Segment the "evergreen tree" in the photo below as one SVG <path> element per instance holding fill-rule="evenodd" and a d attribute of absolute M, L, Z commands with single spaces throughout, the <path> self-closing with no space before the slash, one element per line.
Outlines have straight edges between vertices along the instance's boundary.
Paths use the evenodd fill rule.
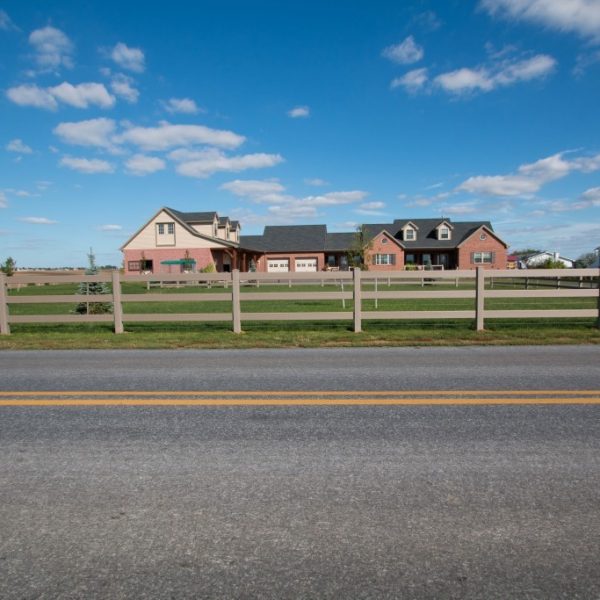
<path fill-rule="evenodd" d="M 89 301 L 79 303 L 74 311 L 79 314 L 103 314 L 112 313 L 112 304 L 108 302 Z M 78 285 L 77 295 L 83 295 L 96 296 L 109 294 L 110 290 L 107 284 L 103 282 L 83 282 Z M 89 266 L 84 273 L 87 275 L 94 275 L 98 274 L 98 269 L 95 262 L 95 256 L 91 247 L 88 255 Z"/>
<path fill-rule="evenodd" d="M 11 257 L 8 257 L 4 263 L 0 265 L 0 271 L 4 273 L 8 276 L 12 276 L 14 273 L 16 269 L 16 264 L 15 260 Z"/>

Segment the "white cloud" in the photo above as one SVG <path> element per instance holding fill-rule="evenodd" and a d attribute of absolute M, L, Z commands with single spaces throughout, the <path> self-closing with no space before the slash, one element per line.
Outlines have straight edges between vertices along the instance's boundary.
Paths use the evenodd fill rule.
<path fill-rule="evenodd" d="M 570 160 L 564 158 L 564 153 L 559 153 L 529 164 L 521 165 L 515 174 L 488 176 L 476 176 L 468 178 L 458 187 L 456 191 L 465 191 L 470 193 L 504 197 L 529 195 L 535 193 L 545 184 L 565 177 L 574 171 L 589 172 L 600 170 L 600 154 L 590 157 L 580 157 Z"/>
<path fill-rule="evenodd" d="M 540 54 L 527 59 L 512 61 L 506 60 L 489 67 L 479 67 L 475 69 L 463 68 L 438 75 L 434 80 L 436 84 L 449 93 L 458 94 L 467 93 L 475 91 L 489 92 L 499 87 L 545 77 L 553 71 L 556 65 L 555 59 L 547 55 Z"/>
<path fill-rule="evenodd" d="M 582 201 L 589 204 L 589 206 L 600 207 L 600 187 L 595 187 L 587 190 L 581 196 Z"/>
<path fill-rule="evenodd" d="M 421 68 L 419 69 L 411 70 L 404 75 L 393 79 L 390 86 L 393 89 L 400 87 L 404 87 L 409 92 L 415 92 L 419 90 L 424 86 L 428 79 L 427 68 Z"/>
<path fill-rule="evenodd" d="M 16 30 L 18 29 L 14 24 L 7 13 L 3 10 L 0 10 L 0 30 L 4 30 L 7 31 L 11 29 Z"/>
<path fill-rule="evenodd" d="M 41 88 L 34 84 L 26 84 L 7 89 L 7 97 L 17 105 L 55 110 L 58 106 L 57 100 L 74 107 L 81 108 L 88 108 L 91 104 L 104 108 L 111 108 L 115 103 L 115 97 L 110 95 L 103 84 L 95 83 L 84 83 L 76 85 L 64 82 L 54 87 Z"/>
<path fill-rule="evenodd" d="M 31 224 L 48 225 L 56 224 L 57 221 L 49 219 L 45 217 L 36 217 L 30 216 L 32 217 L 27 217 L 19 218 L 19 222 L 20 221 Z"/>
<path fill-rule="evenodd" d="M 118 137 L 118 141 L 132 143 L 145 150 L 165 150 L 178 146 L 187 146 L 197 144 L 203 144 L 227 148 L 235 148 L 239 146 L 245 141 L 244 137 L 230 131 L 213 129 L 199 125 L 173 125 L 166 122 L 161 122 L 158 127 L 132 127 L 124 132 Z"/>
<path fill-rule="evenodd" d="M 102 225 L 97 227 L 98 230 L 101 231 L 109 232 L 114 231 L 120 231 L 124 228 L 120 225 L 114 224 L 105 224 L 107 225 Z"/>
<path fill-rule="evenodd" d="M 112 79 L 110 85 L 112 92 L 119 97 L 132 104 L 137 102 L 139 97 L 139 91 L 133 86 L 134 80 L 131 78 L 123 74 L 115 74 Z"/>
<path fill-rule="evenodd" d="M 145 57 L 143 51 L 138 48 L 130 48 L 125 44 L 120 42 L 115 45 L 110 54 L 110 56 L 114 62 L 118 64 L 121 68 L 135 72 L 140 73 L 145 70 Z"/>
<path fill-rule="evenodd" d="M 382 56 L 398 64 L 409 64 L 417 62 L 423 58 L 424 54 L 423 48 L 416 43 L 412 35 L 407 37 L 404 41 L 398 44 L 386 47 L 382 52 Z"/>
<path fill-rule="evenodd" d="M 0 190 L 0 208 L 7 208 L 8 204 L 7 203 L 6 195 L 2 192 Z"/>
<path fill-rule="evenodd" d="M 367 192 L 358 190 L 333 192 L 315 196 L 297 197 L 285 193 L 285 187 L 277 181 L 269 180 L 235 180 L 222 185 L 221 188 L 230 191 L 238 196 L 246 198 L 256 204 L 267 204 L 270 216 L 276 223 L 288 223 L 301 218 L 314 218 L 318 216 L 318 209 L 322 207 L 343 205 L 361 201 L 367 197 Z"/>
<path fill-rule="evenodd" d="M 166 164 L 165 161 L 157 157 L 148 156 L 141 154 L 136 154 L 129 159 L 125 164 L 128 172 L 135 175 L 142 176 L 164 169 Z"/>
<path fill-rule="evenodd" d="M 50 70 L 55 70 L 62 66 L 69 68 L 73 67 L 72 55 L 73 49 L 73 45 L 67 36 L 61 30 L 48 26 L 32 32 L 29 37 L 29 42 L 33 47 L 36 53 L 35 58 L 39 68 L 45 71 Z"/>
<path fill-rule="evenodd" d="M 194 114 L 198 113 L 200 109 L 199 109 L 194 100 L 187 98 L 170 98 L 169 100 L 164 102 L 163 104 L 165 108 L 168 112 L 172 114 L 177 113 L 190 114 Z"/>
<path fill-rule="evenodd" d="M 34 151 L 20 139 L 17 138 L 10 141 L 5 147 L 7 151 L 14 152 L 22 154 L 30 154 Z"/>
<path fill-rule="evenodd" d="M 106 161 L 98 159 L 92 159 L 68 157 L 63 157 L 60 162 L 60 166 L 65 166 L 76 171 L 87 174 L 112 173 L 114 169 L 112 165 Z"/>
<path fill-rule="evenodd" d="M 556 30 L 570 32 L 595 41 L 600 41 L 600 3 L 595 0 L 481 0 L 481 7 L 486 10 L 492 15 L 499 15 L 510 18 L 539 24 Z"/>
<path fill-rule="evenodd" d="M 74 85 L 64 82 L 59 85 L 54 87 L 48 88 L 48 92 L 63 103 L 79 108 L 86 108 L 91 105 L 95 105 L 104 108 L 109 108 L 115 105 L 115 98 L 108 92 L 103 84 L 97 83 L 85 83 Z"/>
<path fill-rule="evenodd" d="M 277 154 L 269 154 L 261 153 L 231 156 L 225 155 L 222 151 L 213 148 L 193 152 L 189 151 L 177 151 L 170 153 L 169 157 L 175 160 L 183 160 L 176 168 L 177 172 L 182 175 L 199 178 L 205 178 L 216 172 L 236 172 L 249 169 L 272 167 L 282 162 L 283 158 Z"/>
<path fill-rule="evenodd" d="M 311 178 L 303 180 L 305 184 L 308 185 L 316 187 L 320 187 L 330 185 L 328 184 L 330 183 L 323 179 L 319 178 L 314 178 L 310 179 Z"/>
<path fill-rule="evenodd" d="M 229 191 L 238 196 L 256 198 L 259 202 L 261 198 L 277 197 L 280 202 L 282 196 L 281 195 L 285 190 L 284 186 L 277 181 L 263 180 L 234 180 L 223 184 L 219 188 Z"/>
<path fill-rule="evenodd" d="M 460 215 L 471 214 L 477 211 L 477 205 L 473 202 L 464 202 L 462 203 L 457 203 L 444 206 L 443 210 L 444 214 L 451 215 Z"/>
<path fill-rule="evenodd" d="M 307 106 L 297 106 L 288 111 L 287 115 L 292 118 L 306 118 L 310 116 L 310 108 Z"/>
<path fill-rule="evenodd" d="M 62 122 L 52 131 L 64 142 L 69 144 L 87 146 L 93 146 L 102 148 L 111 149 L 112 145 L 111 137 L 115 129 L 115 123 L 112 119 L 102 118 L 93 119 L 76 122 Z"/>
<path fill-rule="evenodd" d="M 385 208 L 385 203 L 380 201 L 372 201 L 374 202 L 370 202 L 362 204 L 358 207 L 364 210 L 379 210 Z"/>
<path fill-rule="evenodd" d="M 26 84 L 10 88 L 6 92 L 7 97 L 13 102 L 21 106 L 29 106 L 51 110 L 56 110 L 58 105 L 55 98 L 47 91 L 34 84 Z"/>

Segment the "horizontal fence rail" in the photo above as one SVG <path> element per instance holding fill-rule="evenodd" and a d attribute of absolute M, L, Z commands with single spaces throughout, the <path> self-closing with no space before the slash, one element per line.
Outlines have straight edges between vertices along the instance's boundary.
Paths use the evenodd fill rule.
<path fill-rule="evenodd" d="M 403 271 L 375 272 L 357 270 L 345 272 L 281 273 L 197 273 L 123 276 L 117 271 L 92 275 L 17 275 L 10 277 L 0 273 L 0 334 L 10 334 L 10 324 L 43 323 L 96 323 L 113 322 L 115 333 L 123 333 L 126 322 L 231 322 L 234 333 L 241 333 L 243 321 L 353 321 L 354 331 L 361 332 L 363 320 L 427 320 L 472 319 L 477 330 L 484 330 L 485 319 L 596 318 L 600 327 L 600 269 L 591 269 L 506 271 L 486 270 L 480 267 L 474 270 L 440 271 Z M 567 298 L 596 300 L 586 308 L 486 308 L 486 300 L 506 299 L 508 303 L 523 299 L 560 300 Z M 197 303 L 199 310 L 204 303 L 221 302 L 224 309 L 212 312 L 124 312 L 124 307 L 132 303 L 185 303 Z M 313 312 L 293 310 L 262 311 L 250 310 L 247 302 L 298 303 L 314 302 L 339 302 L 338 309 Z M 73 314 L 74 309 L 62 314 L 11 314 L 10 307 L 29 305 L 86 305 L 88 314 Z M 381 310 L 379 304 L 392 301 L 439 301 L 435 308 Z M 46 285 L 78 284 L 77 293 L 46 293 Z M 108 294 L 80 293 L 90 283 L 106 283 Z M 93 304 L 110 305 L 111 314 L 93 314 Z M 315 287 L 314 291 L 295 290 L 282 291 L 281 287 L 292 288 L 299 285 Z M 123 285 L 136 284 L 138 293 L 123 292 Z M 463 303 L 454 310 L 445 306 L 455 300 Z M 44 286 L 43 293 L 26 293 L 37 286 Z M 435 289 L 440 285 L 459 289 Z M 405 285 L 422 289 L 401 289 Z M 374 307 L 366 309 L 365 302 Z M 160 293 L 152 290 L 161 287 Z"/>

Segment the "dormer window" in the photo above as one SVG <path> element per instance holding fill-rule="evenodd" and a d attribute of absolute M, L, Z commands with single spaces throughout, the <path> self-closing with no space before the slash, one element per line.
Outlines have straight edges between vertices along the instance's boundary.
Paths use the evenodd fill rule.
<path fill-rule="evenodd" d="M 404 233 L 404 237 L 406 241 L 412 241 L 416 240 L 416 232 L 415 230 L 411 228 L 407 228 Z"/>
<path fill-rule="evenodd" d="M 447 221 L 443 221 L 436 227 L 437 237 L 438 240 L 451 240 L 451 233 L 453 226 Z"/>

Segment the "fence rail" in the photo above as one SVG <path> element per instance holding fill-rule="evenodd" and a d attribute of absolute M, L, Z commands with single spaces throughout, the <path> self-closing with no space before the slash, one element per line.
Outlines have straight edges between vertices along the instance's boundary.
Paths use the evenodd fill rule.
<path fill-rule="evenodd" d="M 600 269 L 571 269 L 566 274 L 564 270 L 490 271 L 478 268 L 474 270 L 426 272 L 422 271 L 362 272 L 358 269 L 350 272 L 288 273 L 202 273 L 123 276 L 117 271 L 95 275 L 17 275 L 9 278 L 0 273 L 0 334 L 10 334 L 10 324 L 39 323 L 83 323 L 114 322 L 114 333 L 123 333 L 125 322 L 171 322 L 175 321 L 206 322 L 231 322 L 234 333 L 242 332 L 242 321 L 319 321 L 352 320 L 355 332 L 361 332 L 363 320 L 452 319 L 474 319 L 477 331 L 484 329 L 485 319 L 596 318 L 600 327 Z M 531 309 L 498 310 L 485 307 L 485 300 L 499 298 L 514 299 L 535 298 L 542 299 L 593 298 L 597 300 L 593 308 Z M 232 304 L 228 312 L 124 313 L 122 305 L 134 302 L 227 302 Z M 10 314 L 10 305 L 83 303 L 92 304 L 101 302 L 112 304 L 112 314 Z M 342 311 L 303 312 L 243 311 L 244 302 L 328 301 L 342 301 Z M 391 300 L 473 300 L 472 307 L 467 310 L 379 310 L 377 302 Z M 85 294 L 16 294 L 27 286 L 95 282 L 111 284 L 111 293 L 101 295 Z M 522 283 L 528 288 L 527 281 L 576 281 L 576 286 L 561 285 L 556 289 L 491 289 L 502 279 Z M 272 285 L 311 284 L 321 286 L 336 284 L 340 291 L 251 291 L 262 283 Z M 156 293 L 149 291 L 153 283 L 182 286 L 206 285 L 223 286 L 223 291 L 172 293 Z M 144 293 L 123 293 L 122 285 L 130 282 L 145 282 L 148 291 Z M 407 284 L 420 285 L 423 290 L 381 290 L 386 286 Z M 441 285 L 465 285 L 467 289 L 439 290 L 428 286 Z M 375 310 L 363 310 L 364 300 L 375 301 Z M 346 301 L 351 302 L 350 310 L 346 310 Z"/>

